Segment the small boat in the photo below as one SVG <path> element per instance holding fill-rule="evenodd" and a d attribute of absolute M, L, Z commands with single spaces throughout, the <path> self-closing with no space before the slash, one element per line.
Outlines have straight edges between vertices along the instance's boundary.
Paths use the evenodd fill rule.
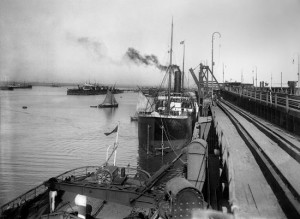
<path fill-rule="evenodd" d="M 105 98 L 103 102 L 103 103 L 98 105 L 98 108 L 114 108 L 118 107 L 118 104 L 115 98 L 113 93 L 109 90 L 107 90 L 107 93 Z"/>
<path fill-rule="evenodd" d="M 131 116 L 131 121 L 138 121 L 138 116 L 134 115 L 135 116 Z"/>
<path fill-rule="evenodd" d="M 31 84 L 27 84 L 24 82 L 23 84 L 17 83 L 14 82 L 13 84 L 9 85 L 10 88 L 15 89 L 32 89 L 32 85 Z"/>
<path fill-rule="evenodd" d="M 130 115 L 130 120 L 133 121 L 138 121 L 138 112 L 135 112 L 135 114 L 131 116 Z"/>
<path fill-rule="evenodd" d="M 57 83 L 52 83 L 51 87 L 61 87 L 61 85 Z"/>
<path fill-rule="evenodd" d="M 13 87 L 7 86 L 2 86 L 1 85 L 0 90 L 8 90 L 12 91 L 15 89 Z"/>

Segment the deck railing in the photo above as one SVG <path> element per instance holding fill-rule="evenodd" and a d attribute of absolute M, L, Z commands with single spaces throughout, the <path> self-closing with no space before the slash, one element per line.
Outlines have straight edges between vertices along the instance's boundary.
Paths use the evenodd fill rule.
<path fill-rule="evenodd" d="M 7 203 L 2 206 L 1 207 L 0 217 L 5 210 L 21 206 L 24 203 L 35 198 L 40 195 L 44 193 L 48 189 L 43 183 L 26 192 L 22 194 L 16 198 L 11 201 Z"/>
<path fill-rule="evenodd" d="M 42 194 L 48 190 L 48 188 L 45 184 L 47 183 L 43 181 L 43 183 L 24 193 L 19 196 L 11 201 L 1 206 L 0 216 L 2 215 L 5 210 L 17 207 L 26 202 L 33 199 Z M 90 175 L 90 173 L 96 172 L 98 168 L 102 167 L 100 166 L 84 166 L 67 171 L 55 177 L 57 180 L 62 181 L 69 177 L 73 177 L 75 180 L 78 179 L 82 177 L 86 177 Z M 126 174 L 127 176 L 132 177 L 136 175 L 138 172 L 138 174 L 142 174 L 145 178 L 145 179 L 150 178 L 150 177 L 149 173 L 141 169 L 137 168 L 133 168 L 129 166 L 125 167 Z"/>
<path fill-rule="evenodd" d="M 272 106 L 276 108 L 279 106 L 285 108 L 287 113 L 290 110 L 297 111 L 295 112 L 300 112 L 300 96 L 291 95 L 279 93 L 269 92 L 263 91 L 259 91 L 243 89 L 235 89 L 227 88 L 226 90 L 229 92 L 245 97 L 249 98 L 261 103 L 265 103 L 267 105 Z"/>

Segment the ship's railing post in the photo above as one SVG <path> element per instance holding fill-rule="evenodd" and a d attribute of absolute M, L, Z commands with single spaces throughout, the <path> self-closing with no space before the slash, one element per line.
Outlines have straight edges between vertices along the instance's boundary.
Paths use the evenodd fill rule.
<path fill-rule="evenodd" d="M 275 106 L 276 109 L 277 107 L 277 93 L 275 93 L 275 97 L 274 95 L 275 99 L 275 102 L 274 100 Z"/>
<path fill-rule="evenodd" d="M 260 100 L 259 98 L 261 104 L 262 100 L 262 92 L 260 90 Z"/>

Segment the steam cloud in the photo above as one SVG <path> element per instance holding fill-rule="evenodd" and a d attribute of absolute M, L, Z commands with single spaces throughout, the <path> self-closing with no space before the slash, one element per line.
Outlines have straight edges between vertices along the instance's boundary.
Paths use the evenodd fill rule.
<path fill-rule="evenodd" d="M 92 52 L 99 58 L 103 58 L 105 55 L 104 56 L 105 46 L 103 44 L 88 37 L 79 37 L 81 38 L 77 38 L 77 42 L 83 46 L 88 50 Z"/>
<path fill-rule="evenodd" d="M 140 52 L 133 48 L 128 48 L 127 52 L 126 52 L 125 56 L 129 58 L 129 59 L 137 64 L 143 64 L 149 66 L 147 65 L 152 65 L 163 71 L 166 71 L 167 67 L 168 66 L 165 66 L 161 65 L 156 56 L 152 54 L 153 55 L 144 55 L 144 56 L 139 53 Z"/>

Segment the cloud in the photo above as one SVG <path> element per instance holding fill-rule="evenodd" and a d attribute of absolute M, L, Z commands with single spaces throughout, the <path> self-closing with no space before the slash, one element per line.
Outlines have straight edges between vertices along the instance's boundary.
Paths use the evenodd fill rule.
<path fill-rule="evenodd" d="M 98 38 L 96 38 L 85 36 L 80 36 L 78 37 L 69 33 L 68 32 L 66 37 L 68 41 L 69 40 L 82 48 L 84 48 L 89 56 L 91 56 L 95 59 L 99 61 L 103 59 L 108 58 L 107 55 L 107 48 L 103 41 Z"/>

